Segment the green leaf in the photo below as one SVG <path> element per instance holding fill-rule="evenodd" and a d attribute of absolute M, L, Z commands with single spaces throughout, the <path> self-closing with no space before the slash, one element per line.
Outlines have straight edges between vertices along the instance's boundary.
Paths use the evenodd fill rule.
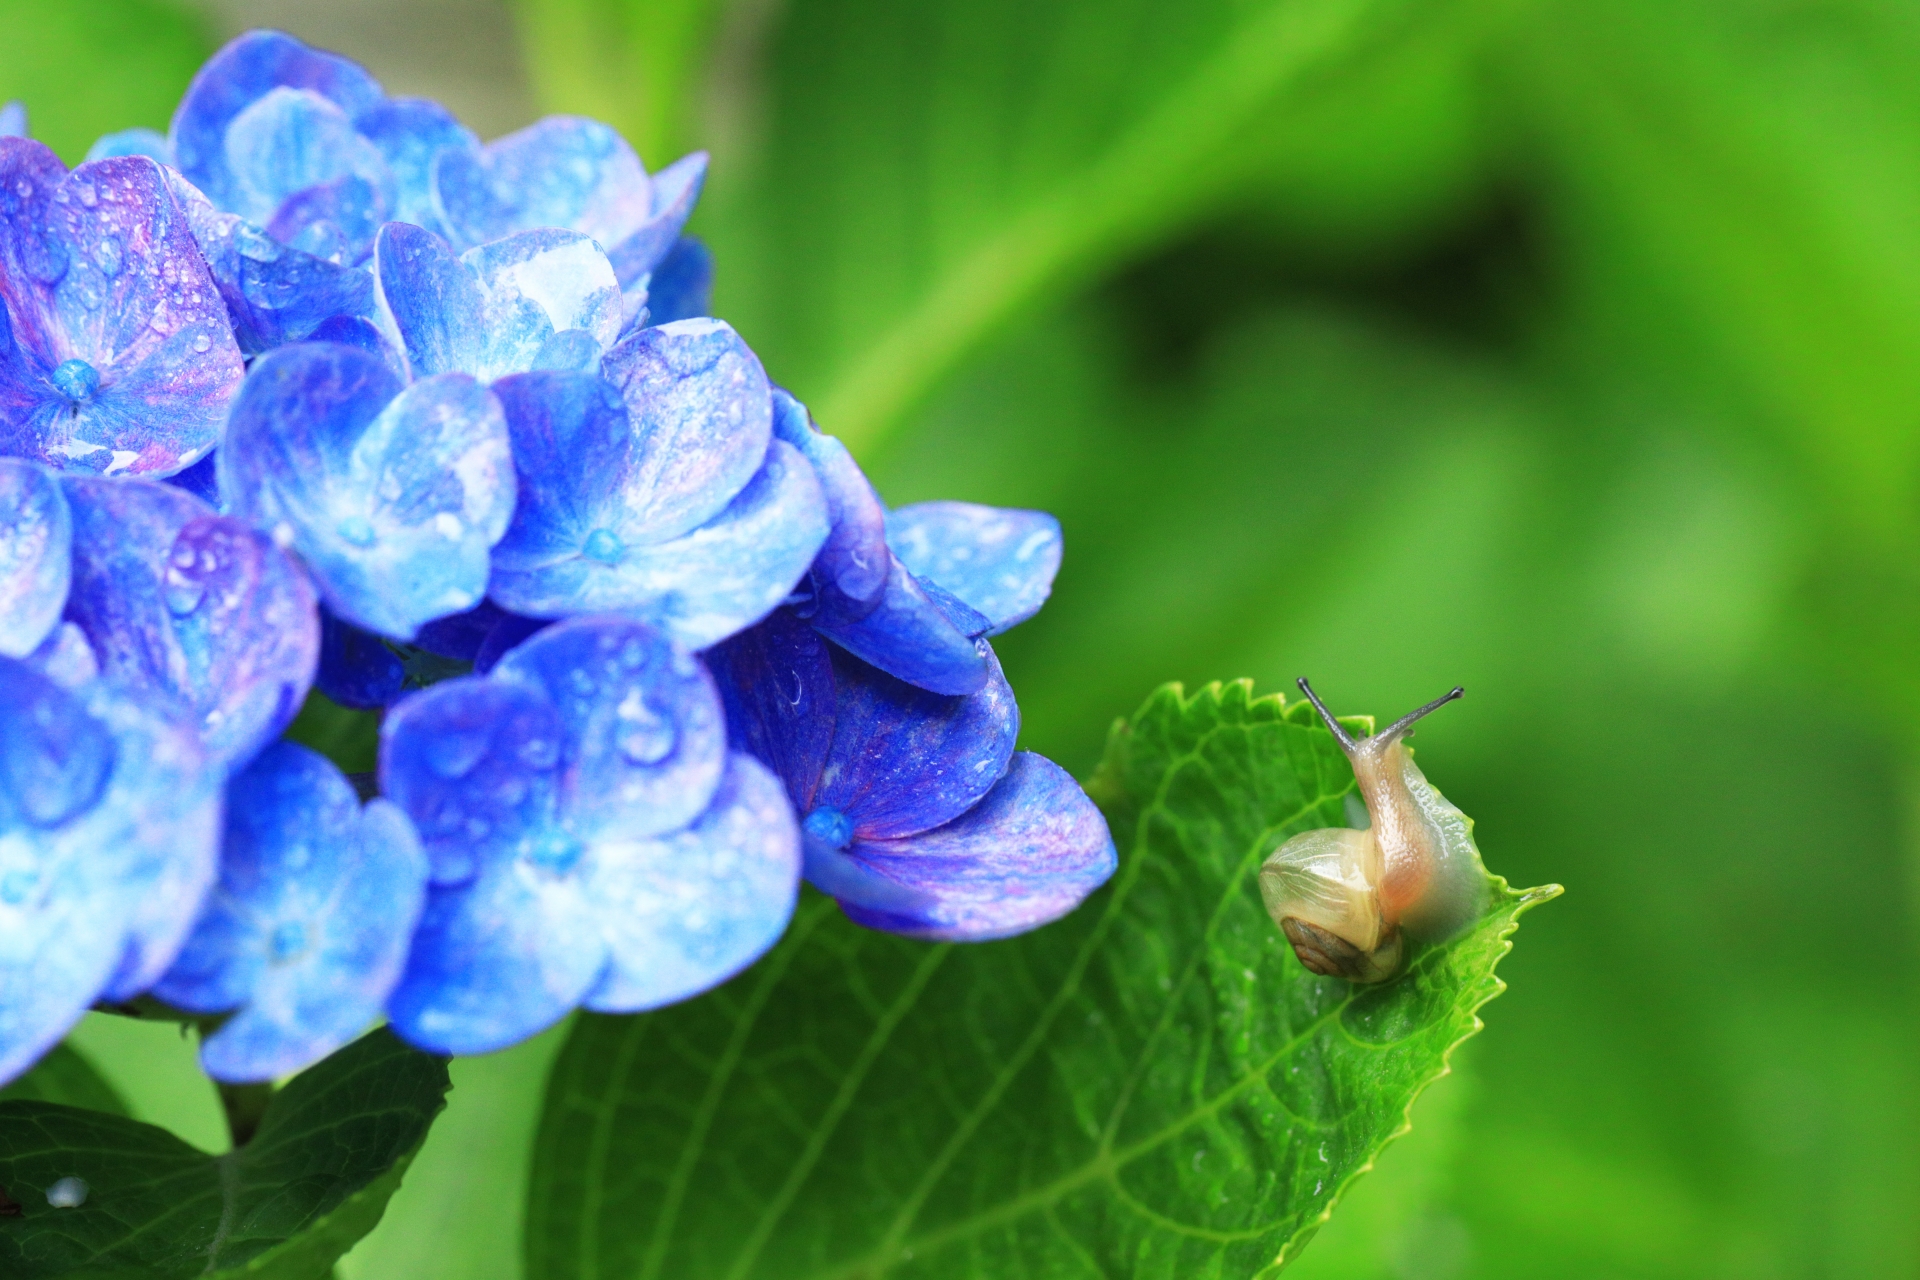
<path fill-rule="evenodd" d="M 94 139 L 104 133 L 141 125 L 165 130 L 174 107 L 211 45 L 201 20 L 184 5 L 160 0 L 66 0 L 58 5 L 32 0 L 0 0 L 0 95 L 0 100 L 18 99 L 28 107 L 33 136 L 47 143 L 70 164 L 78 162 Z"/>
<path fill-rule="evenodd" d="M 0 1102 L 0 1184 L 24 1209 L 24 1217 L 0 1221 L 0 1273 L 12 1280 L 49 1280 L 53 1277 L 255 1277 L 276 1280 L 314 1280 L 328 1274 L 334 1261 L 373 1227 L 443 1103 L 448 1080 L 444 1061 L 408 1048 L 381 1028 L 298 1076 L 277 1095 L 251 1144 L 218 1157 L 207 1156 L 160 1129 L 123 1118 L 46 1102 Z M 48 1205 L 46 1189 L 67 1176 L 87 1183 L 85 1203 L 68 1209 Z"/>
<path fill-rule="evenodd" d="M 127 1104 L 108 1080 L 99 1073 L 83 1053 L 68 1044 L 58 1045 L 25 1074 L 0 1090 L 0 1102 L 23 1101 L 52 1103 L 124 1116 L 131 1114 Z"/>
<path fill-rule="evenodd" d="M 1502 985 L 1493 974 L 1520 912 L 1558 889 L 1513 893 L 1499 880 L 1490 914 L 1463 937 L 1420 954 L 1402 979 L 1368 990 L 1306 974 L 1261 907 L 1255 871 L 1288 833 L 1341 822 L 1352 770 L 1304 705 L 1254 698 L 1245 682 L 1186 695 L 1169 685 L 1117 731 L 1092 791 L 1107 809 L 1124 856 L 1114 882 L 1066 920 L 1015 940 L 973 945 L 925 945 L 857 928 L 811 892 L 787 937 L 756 969 L 698 1001 L 632 1018 L 582 1017 L 555 1068 L 536 1151 L 528 1234 L 529 1275 L 689 1280 L 1114 1274 L 1174 1278 L 1255 1276 L 1292 1255 L 1325 1217 L 1342 1188 L 1405 1126 L 1408 1109 Z"/>
<path fill-rule="evenodd" d="M 338 705 L 316 690 L 309 694 L 300 711 L 286 732 L 285 737 L 326 755 L 346 773 L 370 773 L 377 768 L 380 717 L 376 712 L 354 710 Z"/>
<path fill-rule="evenodd" d="M 759 108 L 756 127 L 711 139 L 718 157 L 706 225 L 719 253 L 719 309 L 750 336 L 780 380 L 810 402 L 822 425 L 862 451 L 1003 323 L 1039 299 L 1088 280 L 1171 229 L 1218 206 L 1267 162 L 1277 116 L 1301 89 L 1410 22 L 1454 7 L 1392 0 L 1058 0 L 944 0 L 907 6 L 885 0 L 802 0 L 789 6 L 773 42 Z"/>

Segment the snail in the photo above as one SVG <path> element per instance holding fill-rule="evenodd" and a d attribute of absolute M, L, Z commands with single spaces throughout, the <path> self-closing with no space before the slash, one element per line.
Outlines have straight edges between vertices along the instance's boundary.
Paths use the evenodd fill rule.
<path fill-rule="evenodd" d="M 1412 727 L 1424 717 L 1464 694 L 1460 687 L 1395 721 L 1386 730 L 1355 741 L 1327 709 L 1303 677 L 1297 681 L 1350 761 L 1371 823 L 1367 829 L 1323 828 L 1292 836 L 1265 860 L 1258 875 L 1263 902 L 1304 966 L 1313 973 L 1373 984 L 1395 976 L 1405 959 L 1407 941 L 1443 942 L 1477 918 L 1486 905 L 1487 881 L 1468 819 L 1427 782 L 1404 743 Z"/>

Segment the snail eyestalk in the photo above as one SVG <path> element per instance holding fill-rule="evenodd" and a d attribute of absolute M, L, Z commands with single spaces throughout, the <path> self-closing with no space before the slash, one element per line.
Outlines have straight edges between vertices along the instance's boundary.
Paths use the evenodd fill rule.
<path fill-rule="evenodd" d="M 1408 729 L 1423 717 L 1464 694 L 1460 687 L 1392 723 L 1385 731 L 1354 741 L 1302 677 L 1298 682 L 1346 754 L 1370 819 L 1368 829 L 1324 828 L 1292 836 L 1266 859 L 1259 874 L 1263 901 L 1304 966 L 1316 974 L 1376 983 L 1394 977 L 1404 962 L 1408 942 L 1439 942 L 1456 934 L 1480 914 L 1486 905 L 1487 879 L 1471 835 L 1471 822 L 1426 781 L 1403 741 Z"/>

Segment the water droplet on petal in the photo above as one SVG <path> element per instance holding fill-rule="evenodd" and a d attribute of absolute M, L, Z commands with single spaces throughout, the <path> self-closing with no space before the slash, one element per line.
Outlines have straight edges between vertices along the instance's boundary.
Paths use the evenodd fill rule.
<path fill-rule="evenodd" d="M 165 577 L 164 596 L 168 610 L 176 616 L 183 617 L 192 613 L 200 606 L 206 594 L 205 585 L 200 580 L 188 576 L 175 569 L 169 569 Z"/>
<path fill-rule="evenodd" d="M 521 744 L 517 752 L 519 759 L 526 767 L 538 771 L 544 771 L 554 767 L 558 759 L 558 746 L 554 740 L 543 738 L 532 738 Z"/>
<path fill-rule="evenodd" d="M 203 354 L 210 350 L 212 344 L 209 336 L 203 333 L 194 338 L 192 345 L 195 352 Z"/>
<path fill-rule="evenodd" d="M 430 739 L 425 749 L 426 762 L 434 773 L 447 780 L 456 780 L 469 774 L 486 756 L 490 742 L 490 735 L 485 729 L 462 732 L 444 732 Z"/>
<path fill-rule="evenodd" d="M 117 237 L 109 235 L 104 237 L 94 246 L 94 259 L 102 272 L 110 278 L 119 275 L 123 261 L 123 251 L 121 243 Z"/>
<path fill-rule="evenodd" d="M 620 753 L 629 763 L 642 766 L 656 764 L 668 756 L 676 745 L 677 735 L 673 722 L 649 709 L 639 689 L 629 691 L 617 710 L 616 745 Z"/>

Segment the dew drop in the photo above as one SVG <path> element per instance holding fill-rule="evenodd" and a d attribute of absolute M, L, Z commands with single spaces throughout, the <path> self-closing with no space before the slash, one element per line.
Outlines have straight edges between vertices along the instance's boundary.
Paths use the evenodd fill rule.
<path fill-rule="evenodd" d="M 91 1189 L 86 1181 L 76 1176 L 67 1176 L 59 1179 L 49 1186 L 45 1193 L 48 1204 L 55 1208 L 75 1208 L 84 1204 Z"/>
<path fill-rule="evenodd" d="M 165 577 L 164 594 L 167 609 L 176 616 L 183 617 L 193 613 L 201 604 L 206 594 L 204 583 L 171 568 Z"/>
<path fill-rule="evenodd" d="M 109 235 L 104 237 L 95 245 L 94 260 L 104 274 L 110 278 L 118 275 L 123 264 L 124 255 L 121 243 L 117 237 Z"/>
<path fill-rule="evenodd" d="M 621 755 L 630 763 L 636 765 L 653 765 L 666 758 L 675 746 L 677 735 L 673 722 L 649 709 L 639 689 L 634 689 L 627 694 L 617 709 L 616 745 Z"/>
<path fill-rule="evenodd" d="M 426 763 L 435 774 L 450 781 L 465 777 L 486 757 L 490 736 L 485 729 L 462 732 L 445 732 L 431 739 L 425 749 Z"/>
<path fill-rule="evenodd" d="M 521 744 L 517 751 L 517 756 L 526 767 L 538 771 L 545 771 L 554 767 L 558 759 L 558 746 L 554 740 L 545 738 L 532 738 Z"/>
<path fill-rule="evenodd" d="M 210 350 L 212 344 L 209 336 L 202 332 L 194 338 L 192 345 L 195 352 L 203 354 Z"/>

